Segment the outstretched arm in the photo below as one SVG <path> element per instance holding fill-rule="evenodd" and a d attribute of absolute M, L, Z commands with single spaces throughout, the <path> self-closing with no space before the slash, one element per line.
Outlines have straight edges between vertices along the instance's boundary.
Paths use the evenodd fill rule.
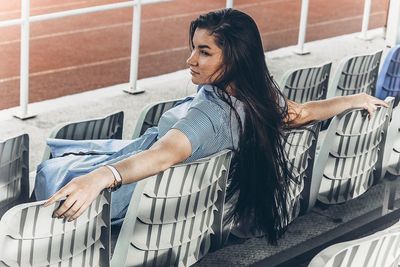
<path fill-rule="evenodd" d="M 367 110 L 370 117 L 377 108 L 377 105 L 388 107 L 386 102 L 364 93 L 354 95 L 333 97 L 329 99 L 316 101 L 312 101 L 301 104 L 288 100 L 288 106 L 289 114 L 286 122 L 292 125 L 300 125 L 317 120 L 326 120 L 350 108 L 363 108 Z"/>
<path fill-rule="evenodd" d="M 157 141 L 151 148 L 123 160 L 113 165 L 117 168 L 122 177 L 124 184 L 135 182 L 165 170 L 175 164 L 183 161 L 191 155 L 192 151 L 191 143 L 184 133 L 178 130 L 172 129 L 164 136 Z M 110 170 L 105 167 L 101 167 L 88 174 L 75 178 L 53 195 L 45 204 L 45 206 L 49 205 L 62 198 L 67 197 L 64 202 L 54 214 L 55 217 L 66 218 L 70 221 L 75 219 L 81 215 L 88 207 L 103 189 L 107 188 L 113 183 L 114 178 Z"/>

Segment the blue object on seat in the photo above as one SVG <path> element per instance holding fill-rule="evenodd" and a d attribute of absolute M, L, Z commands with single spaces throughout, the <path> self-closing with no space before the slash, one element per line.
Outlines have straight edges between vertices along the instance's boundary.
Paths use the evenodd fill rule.
<path fill-rule="evenodd" d="M 103 117 L 81 121 L 70 122 L 59 125 L 55 127 L 49 137 L 50 138 L 60 139 L 77 140 L 86 140 L 109 139 L 122 139 L 123 124 L 124 116 L 123 110 L 110 115 Z M 42 162 L 53 157 L 50 153 L 49 147 L 46 147 L 44 153 Z"/>
<path fill-rule="evenodd" d="M 396 106 L 400 99 L 400 44 L 391 49 L 386 57 L 379 75 L 377 82 L 376 93 L 376 97 L 384 100 L 387 96 L 391 96 L 395 97 L 395 104 Z"/>

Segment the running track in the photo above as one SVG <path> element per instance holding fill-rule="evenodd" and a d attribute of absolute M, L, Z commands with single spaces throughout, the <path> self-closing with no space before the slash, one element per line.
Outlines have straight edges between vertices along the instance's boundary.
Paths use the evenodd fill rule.
<path fill-rule="evenodd" d="M 31 24 L 30 61 L 30 102 L 34 102 L 121 83 L 127 83 L 129 79 L 129 71 L 132 10 L 127 8 L 117 10 L 71 17 Z M 190 22 L 200 14 L 216 9 L 224 8 L 226 0 L 177 0 L 169 2 L 142 6 L 142 22 L 139 67 L 139 78 L 147 77 L 186 68 L 185 60 L 188 55 L 187 29 Z M 271 50 L 296 44 L 301 0 L 234 0 L 235 8 L 245 11 L 255 19 L 262 34 L 265 50 Z M 311 0 L 307 32 L 307 41 L 315 40 L 360 31 L 363 11 L 364 0 Z M 19 26 L 4 28 L 0 28 L 0 110 L 19 105 Z M 111 0 L 86 0 L 64 1 L 48 0 L 31 0 L 31 15 L 35 15 L 123 1 Z M 381 27 L 385 25 L 388 0 L 373 0 L 369 28 Z M 14 19 L 20 16 L 20 0 L 0 0 L 0 20 Z"/>

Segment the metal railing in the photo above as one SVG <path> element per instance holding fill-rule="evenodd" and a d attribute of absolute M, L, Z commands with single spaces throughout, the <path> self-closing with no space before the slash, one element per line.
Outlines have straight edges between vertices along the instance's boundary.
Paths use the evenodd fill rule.
<path fill-rule="evenodd" d="M 21 119 L 25 119 L 35 116 L 28 113 L 29 85 L 29 47 L 30 23 L 35 22 L 55 19 L 72 16 L 125 8 L 134 6 L 133 11 L 131 51 L 129 87 L 123 91 L 134 94 L 140 93 L 144 91 L 137 88 L 139 50 L 141 21 L 141 5 L 171 1 L 172 0 L 137 0 L 97 6 L 52 13 L 42 15 L 30 16 L 30 0 L 21 0 L 21 18 L 3 21 L 0 21 L 0 28 L 16 25 L 21 25 L 21 37 L 20 82 L 20 109 L 15 116 Z M 309 0 L 302 0 L 298 40 L 298 44 L 295 53 L 303 55 L 308 53 L 304 47 L 306 36 L 307 21 L 309 6 Z M 366 40 L 371 7 L 371 0 L 365 0 L 364 12 L 362 26 L 361 35 Z M 226 0 L 226 8 L 233 8 L 234 0 Z"/>
<path fill-rule="evenodd" d="M 386 41 L 386 45 L 390 47 L 392 47 L 398 44 L 400 44 L 400 0 L 390 0 L 389 3 L 389 9 L 387 21 Z"/>
<path fill-rule="evenodd" d="M 138 65 L 139 55 L 140 34 L 141 22 L 141 5 L 171 1 L 169 0 L 141 0 L 129 1 L 117 3 L 77 9 L 34 16 L 30 16 L 30 0 L 21 0 L 21 18 L 3 21 L 0 21 L 0 28 L 17 25 L 21 25 L 21 46 L 20 69 L 20 108 L 15 115 L 17 118 L 24 119 L 33 117 L 36 115 L 28 113 L 29 91 L 29 49 L 30 23 L 35 22 L 50 20 L 66 17 L 112 10 L 124 8 L 133 7 L 133 27 L 131 47 L 130 72 L 129 88 L 123 91 L 133 94 L 144 92 L 137 88 Z"/>
<path fill-rule="evenodd" d="M 301 9 L 300 23 L 299 30 L 298 43 L 297 47 L 294 52 L 301 55 L 307 54 L 309 53 L 304 47 L 306 35 L 307 22 L 309 6 L 309 0 L 302 0 Z M 367 33 L 368 29 L 369 21 L 371 6 L 371 0 L 365 0 L 364 3 L 364 10 L 362 23 L 361 34 L 361 38 L 366 39 L 367 39 Z"/>

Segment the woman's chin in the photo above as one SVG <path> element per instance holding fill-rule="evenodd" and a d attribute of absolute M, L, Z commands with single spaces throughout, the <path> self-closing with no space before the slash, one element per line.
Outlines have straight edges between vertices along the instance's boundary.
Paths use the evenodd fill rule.
<path fill-rule="evenodd" d="M 202 84 L 199 82 L 199 80 L 192 76 L 191 79 L 192 83 L 196 85 Z"/>

